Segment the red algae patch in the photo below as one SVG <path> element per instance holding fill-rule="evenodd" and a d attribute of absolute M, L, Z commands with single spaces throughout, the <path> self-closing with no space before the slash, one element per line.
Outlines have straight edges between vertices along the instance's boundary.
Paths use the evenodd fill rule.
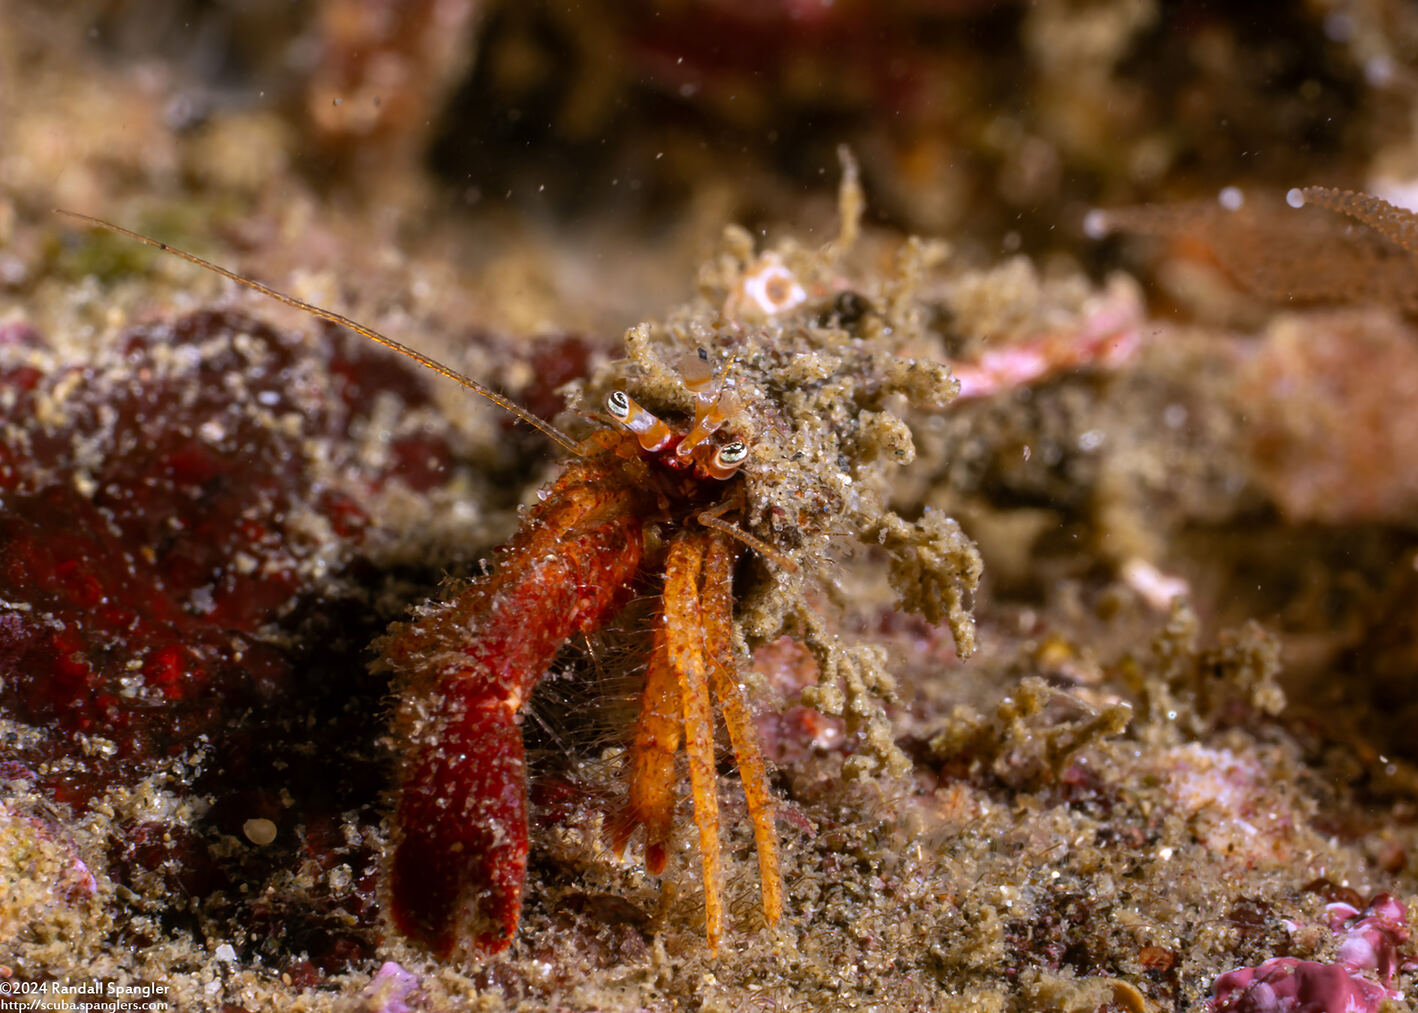
<path fill-rule="evenodd" d="M 363 355 L 338 361 L 323 389 L 315 387 L 307 352 L 266 327 L 235 316 L 199 313 L 172 326 L 129 330 L 110 364 L 51 368 L 40 381 L 14 369 L 3 393 L 13 421 L 5 427 L 0 582 L 0 655 L 13 673 L 0 696 L 6 716 L 43 730 L 51 748 L 83 738 L 105 740 L 87 774 L 50 767 L 40 779 L 54 800 L 82 807 L 114 779 L 128 781 L 221 725 L 229 708 L 257 706 L 284 691 L 292 677 L 291 661 L 263 628 L 294 613 L 301 601 L 353 560 L 370 521 L 362 502 L 390 477 L 383 467 L 346 474 L 340 483 L 323 480 L 310 441 L 347 435 L 363 413 L 351 403 L 369 397 L 374 365 Z M 46 766 L 45 749 L 15 759 Z M 446 448 L 431 442 L 425 455 L 446 456 Z"/>
<path fill-rule="evenodd" d="M 3 813 L 5 876 L 16 871 L 35 888 L 9 891 L 0 920 L 54 918 L 57 907 L 81 908 L 97 897 L 130 913 L 124 930 L 134 944 L 183 926 L 237 941 L 243 956 L 264 953 L 280 967 L 296 961 L 320 978 L 371 952 L 378 935 L 373 894 L 384 774 L 382 681 L 366 673 L 366 643 L 382 623 L 369 598 L 381 580 L 370 555 L 398 551 L 380 516 L 381 507 L 442 487 L 453 474 L 450 444 L 418 421 L 427 400 L 423 378 L 379 353 L 328 334 L 306 343 L 236 313 L 202 312 L 171 323 L 130 328 L 105 352 L 86 362 L 67 361 L 32 330 L 0 346 L 0 497 L 0 726 L 7 732 L 0 772 L 14 794 Z M 383 424 L 391 410 L 411 424 Z M 62 828 L 84 827 L 78 843 Z"/>

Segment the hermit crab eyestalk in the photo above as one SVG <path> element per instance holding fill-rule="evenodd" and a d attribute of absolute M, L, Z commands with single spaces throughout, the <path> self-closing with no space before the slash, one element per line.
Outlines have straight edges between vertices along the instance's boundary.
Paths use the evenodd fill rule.
<path fill-rule="evenodd" d="M 735 474 L 741 465 L 747 458 L 749 451 L 747 443 L 742 440 L 736 440 L 716 448 L 705 465 L 705 471 L 715 479 L 725 480 Z"/>
<path fill-rule="evenodd" d="M 674 440 L 674 433 L 663 421 L 641 406 L 621 390 L 614 390 L 607 396 L 605 404 L 609 414 L 634 434 L 643 449 L 648 452 L 657 452 L 667 447 Z"/>
<path fill-rule="evenodd" d="M 710 392 L 709 396 L 704 396 L 699 392 L 695 392 L 696 406 L 696 414 L 693 426 L 676 448 L 676 454 L 681 457 L 686 457 L 718 430 L 739 407 L 738 396 L 731 390 L 724 390 L 720 393 Z"/>

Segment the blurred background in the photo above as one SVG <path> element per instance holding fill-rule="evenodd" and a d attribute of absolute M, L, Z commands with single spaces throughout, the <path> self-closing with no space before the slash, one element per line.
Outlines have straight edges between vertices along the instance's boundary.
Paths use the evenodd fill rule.
<path fill-rule="evenodd" d="M 1286 3 L 1137 0 L 838 0 L 522 3 L 463 0 L 377 0 L 41 3 L 11 0 L 0 29 L 5 145 L 0 173 L 10 221 L 29 222 L 52 202 L 111 214 L 145 199 L 175 218 L 189 202 L 203 207 L 210 232 L 302 200 L 416 236 L 439 225 L 514 218 L 537 228 L 575 230 L 598 225 L 653 241 L 705 222 L 796 223 L 830 200 L 838 175 L 836 146 L 846 142 L 861 160 L 873 219 L 902 229 L 941 235 L 991 256 L 1024 248 L 1037 258 L 1059 249 L 1093 261 L 1078 228 L 1088 208 L 1213 195 L 1224 186 L 1287 188 L 1307 181 L 1402 190 L 1416 175 L 1413 109 L 1418 12 L 1398 0 L 1292 0 Z M 6 274 L 13 286 L 27 254 L 11 248 Z"/>

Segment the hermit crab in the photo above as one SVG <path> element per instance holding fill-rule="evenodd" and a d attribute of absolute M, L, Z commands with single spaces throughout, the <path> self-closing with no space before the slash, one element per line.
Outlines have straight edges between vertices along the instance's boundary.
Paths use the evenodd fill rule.
<path fill-rule="evenodd" d="M 787 633 L 799 639 L 817 661 L 818 682 L 803 692 L 804 703 L 844 718 L 852 751 L 843 767 L 849 774 L 906 767 L 883 710 L 894 689 L 879 650 L 842 643 L 820 614 L 833 589 L 822 575 L 834 541 L 846 535 L 877 548 L 902 605 L 950 626 L 961 655 L 974 647 L 968 600 L 979 577 L 979 556 L 953 520 L 930 510 L 911 522 L 889 509 L 888 467 L 914 458 L 911 431 L 897 414 L 905 403 L 940 407 L 958 390 L 945 365 L 898 355 L 903 346 L 930 344 L 912 293 L 928 254 L 911 244 L 876 290 L 851 291 L 837 266 L 856 229 L 852 210 L 837 241 L 821 252 L 788 247 L 758 256 L 746 232 L 730 230 L 724 254 L 704 272 L 702 298 L 664 323 L 630 329 L 625 360 L 603 369 L 582 385 L 584 436 L 571 435 L 478 382 L 340 314 L 313 306 L 166 244 L 88 216 L 64 213 L 177 255 L 261 293 L 362 335 L 454 380 L 539 430 L 566 452 L 567 460 L 484 574 L 446 600 L 422 605 L 383 639 L 382 659 L 401 692 L 393 727 L 402 752 L 386 895 L 393 926 L 441 957 L 506 949 L 518 929 L 530 844 L 521 712 L 567 639 L 613 626 L 632 597 L 656 588 L 659 600 L 643 648 L 644 694 L 627 755 L 628 796 L 607 829 L 612 850 L 622 856 L 643 830 L 643 864 L 658 876 L 669 863 L 676 820 L 678 754 L 686 754 L 704 885 L 704 931 L 713 952 L 725 938 L 713 701 L 727 730 L 756 844 L 764 921 L 776 924 L 785 907 L 774 799 L 745 683 L 749 648 Z M 851 173 L 843 194 L 856 194 Z"/>

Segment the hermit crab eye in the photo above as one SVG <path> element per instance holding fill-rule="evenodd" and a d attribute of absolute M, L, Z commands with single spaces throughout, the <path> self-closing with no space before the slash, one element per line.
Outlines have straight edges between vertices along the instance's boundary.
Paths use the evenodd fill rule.
<path fill-rule="evenodd" d="M 743 440 L 735 440 L 715 448 L 706 445 L 701 448 L 705 453 L 696 456 L 705 475 L 718 480 L 726 480 L 732 477 L 749 454 L 749 446 Z"/>
<path fill-rule="evenodd" d="M 748 455 L 748 445 L 739 439 L 719 448 L 716 454 L 717 461 L 720 465 L 733 466 L 742 463 Z"/>
<path fill-rule="evenodd" d="M 614 419 L 634 434 L 641 447 L 648 452 L 661 452 L 672 443 L 675 437 L 674 431 L 652 413 L 646 410 L 621 390 L 614 390 L 607 397 L 605 406 Z"/>

